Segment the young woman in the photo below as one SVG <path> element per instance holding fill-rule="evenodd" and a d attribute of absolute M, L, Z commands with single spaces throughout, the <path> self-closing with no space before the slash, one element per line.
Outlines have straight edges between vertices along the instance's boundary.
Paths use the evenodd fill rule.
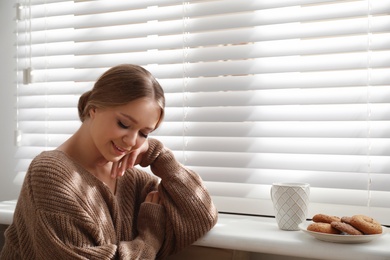
<path fill-rule="evenodd" d="M 163 119 L 165 102 L 163 90 L 159 84 L 149 72 L 141 67 L 133 65 L 120 65 L 110 69 L 99 78 L 92 89 L 81 96 L 79 102 L 79 115 L 82 123 L 77 132 L 55 150 L 41 153 L 32 162 L 28 170 L 15 211 L 13 222 L 5 234 L 6 240 L 0 259 L 145 259 L 164 258 L 181 250 L 201 237 L 215 225 L 217 218 L 217 212 L 206 189 L 199 176 L 176 161 L 171 151 L 157 140 L 147 138 L 150 133 L 157 128 Z M 154 176 L 133 165 L 150 166 Z"/>

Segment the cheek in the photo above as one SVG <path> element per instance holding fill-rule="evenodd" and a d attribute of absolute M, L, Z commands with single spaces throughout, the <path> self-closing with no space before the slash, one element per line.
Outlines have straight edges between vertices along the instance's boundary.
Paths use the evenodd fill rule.
<path fill-rule="evenodd" d="M 120 138 L 126 135 L 126 130 L 120 129 L 118 127 L 114 126 L 112 127 L 107 127 L 106 131 L 106 135 L 113 138 Z"/>
<path fill-rule="evenodd" d="M 133 150 L 140 148 L 144 143 L 145 143 L 146 139 L 140 136 L 138 137 L 137 138 L 136 144 L 133 148 Z"/>
<path fill-rule="evenodd" d="M 120 129 L 119 129 L 114 125 L 115 126 L 110 126 L 110 125 L 106 123 L 107 124 L 102 124 L 97 127 L 95 127 L 95 140 L 97 143 L 106 144 L 107 142 L 111 142 L 114 139 L 120 139 L 123 134 Z"/>

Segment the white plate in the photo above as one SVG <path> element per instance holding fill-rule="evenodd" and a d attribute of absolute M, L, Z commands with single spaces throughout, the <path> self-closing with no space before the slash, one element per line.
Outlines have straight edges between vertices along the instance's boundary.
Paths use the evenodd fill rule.
<path fill-rule="evenodd" d="M 351 244 L 356 243 L 366 243 L 378 238 L 386 234 L 387 233 L 387 229 L 386 227 L 382 227 L 382 234 L 370 235 L 342 235 L 330 234 L 315 232 L 307 230 L 307 226 L 314 222 L 307 222 L 299 225 L 299 228 L 305 233 L 310 235 L 319 240 L 336 243 L 347 243 Z"/>

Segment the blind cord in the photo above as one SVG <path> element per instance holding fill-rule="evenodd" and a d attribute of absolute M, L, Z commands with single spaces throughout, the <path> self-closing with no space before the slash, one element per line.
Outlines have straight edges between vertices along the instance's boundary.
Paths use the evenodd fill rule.
<path fill-rule="evenodd" d="M 372 183 L 371 174 L 372 169 L 371 156 L 372 143 L 371 138 L 371 117 L 372 115 L 370 99 L 371 95 L 370 91 L 371 89 L 371 51 L 372 53 L 371 46 L 371 8 L 371 4 L 370 0 L 368 0 L 367 3 L 367 120 L 366 118 L 367 124 L 367 172 L 368 176 L 367 185 L 367 206 L 370 207 L 371 203 L 371 187 Z"/>
<path fill-rule="evenodd" d="M 183 164 L 186 165 L 187 159 L 186 151 L 188 146 L 187 133 L 188 125 L 187 127 L 188 107 L 188 98 L 187 94 L 188 88 L 188 75 L 187 70 L 188 70 L 187 66 L 188 60 L 187 62 L 188 56 L 188 28 L 187 30 L 188 24 L 187 25 L 188 19 L 188 12 L 187 8 L 189 3 L 186 1 L 182 1 L 182 8 L 183 30 L 183 35 L 182 40 L 183 38 L 182 44 L 183 44 L 182 48 L 183 52 L 183 94 L 183 128 L 182 132 L 183 140 Z"/>

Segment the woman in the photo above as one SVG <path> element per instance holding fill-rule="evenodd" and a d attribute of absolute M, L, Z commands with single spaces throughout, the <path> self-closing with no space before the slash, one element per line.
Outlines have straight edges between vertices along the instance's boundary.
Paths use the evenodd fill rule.
<path fill-rule="evenodd" d="M 159 126 L 163 118 L 165 101 L 162 88 L 150 73 L 141 67 L 133 65 L 120 65 L 110 69 L 99 78 L 92 89 L 81 96 L 79 102 L 79 115 L 82 123 L 77 132 L 55 150 L 41 153 L 32 162 L 27 172 L 15 212 L 13 222 L 6 232 L 6 240 L 0 259 L 147 259 L 164 258 L 179 251 L 194 242 L 213 227 L 217 219 L 217 213 L 209 195 L 199 176 L 176 161 L 171 151 L 154 139 L 147 139 L 148 135 Z M 149 166 L 155 176 L 132 166 L 134 165 Z"/>

